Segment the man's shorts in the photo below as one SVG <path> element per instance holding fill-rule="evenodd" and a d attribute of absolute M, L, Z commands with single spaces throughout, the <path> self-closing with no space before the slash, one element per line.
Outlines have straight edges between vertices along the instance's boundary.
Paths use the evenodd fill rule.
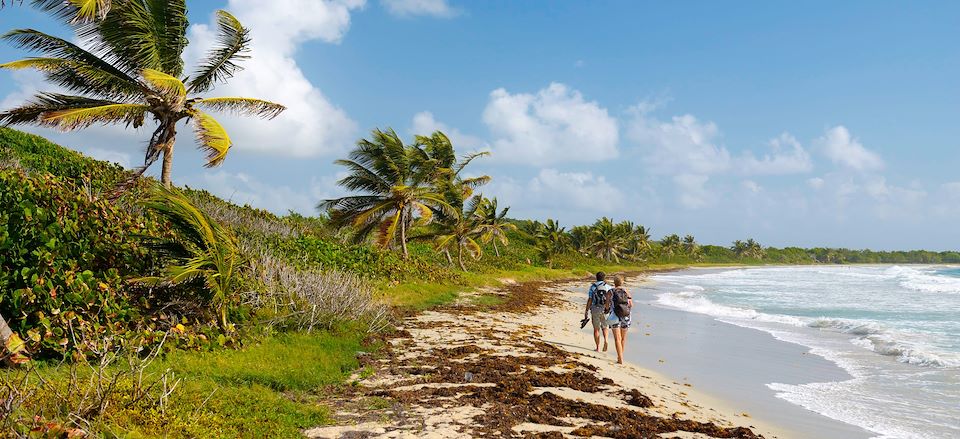
<path fill-rule="evenodd" d="M 607 322 L 607 315 L 603 312 L 603 308 L 597 308 L 591 307 L 590 311 L 591 315 L 591 320 L 594 329 L 605 329 L 608 327 Z"/>

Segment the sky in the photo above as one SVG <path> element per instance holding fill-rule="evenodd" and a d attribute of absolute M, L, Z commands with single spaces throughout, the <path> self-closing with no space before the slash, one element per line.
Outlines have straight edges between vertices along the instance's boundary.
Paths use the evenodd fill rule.
<path fill-rule="evenodd" d="M 181 128 L 174 159 L 173 182 L 205 189 L 236 202 L 283 213 L 291 210 L 313 216 L 318 201 L 346 194 L 336 184 L 344 170 L 332 163 L 375 128 L 392 128 L 407 139 L 439 129 L 448 134 L 459 152 L 491 151 L 466 172 L 494 177 L 481 192 L 509 206 L 511 218 L 556 219 L 566 226 L 591 223 L 601 215 L 647 225 L 656 237 L 672 233 L 695 235 L 699 242 L 722 245 L 752 237 L 765 245 L 782 246 L 955 250 L 960 248 L 960 81 L 960 1 L 909 2 L 876 0 L 785 2 L 753 1 L 563 1 L 546 2 L 427 0 L 191 0 L 187 65 L 194 64 L 215 41 L 215 9 L 227 9 L 252 31 L 253 44 L 243 71 L 209 95 L 258 97 L 285 104 L 289 110 L 272 121 L 219 116 L 235 143 L 222 167 L 207 169 L 187 127 Z M 133 167 L 140 163 L 149 132 L 102 126 L 68 134 L 30 127 L 24 128 L 89 155 Z M 37 91 L 54 89 L 35 73 L 0 70 L 0 109 L 19 105 Z M 25 5 L 0 9 L 0 30 L 32 28 L 73 39 L 69 29 Z M 0 41 L 0 62 L 29 55 Z"/>

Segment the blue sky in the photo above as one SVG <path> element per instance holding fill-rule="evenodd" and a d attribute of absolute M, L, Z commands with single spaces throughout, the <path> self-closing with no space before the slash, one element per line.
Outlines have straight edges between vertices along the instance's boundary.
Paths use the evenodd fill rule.
<path fill-rule="evenodd" d="M 331 163 L 374 127 L 392 127 L 405 136 L 442 128 L 463 151 L 492 150 L 472 171 L 495 177 L 484 193 L 512 206 L 514 217 L 559 218 L 564 225 L 588 223 L 602 214 L 651 226 L 655 235 L 691 233 L 703 242 L 723 244 L 751 236 L 768 245 L 833 246 L 884 249 L 960 249 L 955 225 L 960 217 L 960 62 L 960 3 L 949 1 L 739 2 L 545 2 L 425 0 L 234 0 L 191 2 L 189 63 L 211 44 L 212 13 L 217 7 L 230 10 L 253 31 L 254 49 L 244 72 L 211 94 L 260 96 L 286 104 L 290 109 L 276 120 L 265 122 L 223 117 L 236 145 L 221 168 L 205 170 L 187 129 L 182 130 L 173 165 L 175 182 L 206 188 L 224 197 L 283 213 L 291 209 L 310 214 L 318 200 L 343 194 L 335 185 L 340 170 Z M 28 129 L 93 156 L 136 165 L 148 134 L 108 127 L 73 133 Z M 37 75 L 0 71 L 0 103 L 5 108 L 19 103 L 36 91 L 50 89 Z M 28 26 L 67 37 L 70 32 L 27 6 L 0 9 L 0 30 Z M 14 60 L 25 54 L 0 44 L 0 60 Z"/>

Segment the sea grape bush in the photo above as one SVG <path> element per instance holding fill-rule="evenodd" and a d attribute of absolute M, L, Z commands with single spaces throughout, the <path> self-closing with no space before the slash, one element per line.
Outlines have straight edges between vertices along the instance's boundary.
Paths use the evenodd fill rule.
<path fill-rule="evenodd" d="M 87 197 L 61 178 L 48 174 L 33 176 L 17 170 L 0 170 L 0 290 L 0 312 L 31 347 L 31 351 L 42 355 L 65 354 L 72 351 L 86 354 L 95 338 L 118 333 L 139 315 L 128 299 L 124 277 L 148 270 L 152 258 L 136 241 L 135 236 L 156 232 L 152 223 L 122 211 L 108 201 Z"/>

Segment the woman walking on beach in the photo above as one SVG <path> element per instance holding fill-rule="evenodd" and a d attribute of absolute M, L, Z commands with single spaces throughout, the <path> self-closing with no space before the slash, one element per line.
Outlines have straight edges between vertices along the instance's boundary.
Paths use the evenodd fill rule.
<path fill-rule="evenodd" d="M 633 305 L 632 296 L 622 286 L 624 280 L 621 275 L 614 276 L 614 288 L 607 293 L 611 295 L 612 307 L 608 320 L 608 324 L 611 329 L 615 344 L 618 360 L 618 364 L 622 364 L 627 332 L 631 322 L 631 313 Z"/>

